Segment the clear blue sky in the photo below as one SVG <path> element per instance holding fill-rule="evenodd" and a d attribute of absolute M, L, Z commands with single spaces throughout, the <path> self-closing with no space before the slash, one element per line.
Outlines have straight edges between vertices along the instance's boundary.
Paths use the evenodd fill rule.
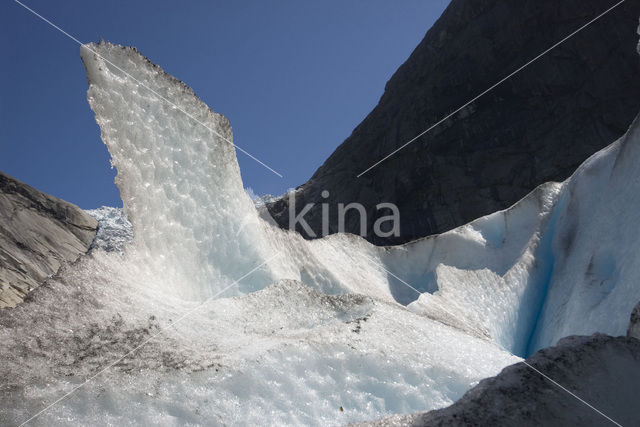
<path fill-rule="evenodd" d="M 378 102 L 387 80 L 406 59 L 447 5 L 449 0 L 409 0 L 400 2 L 384 0 L 323 1 L 151 1 L 23 0 L 24 3 L 85 43 L 102 38 L 120 44 L 136 46 L 144 55 L 193 88 L 212 109 L 228 117 L 234 129 L 234 142 L 285 175 L 281 179 L 242 154 L 238 153 L 245 187 L 250 187 L 258 194 L 278 194 L 305 182 Z M 99 137 L 99 130 L 86 100 L 87 82 L 79 56 L 79 46 L 11 0 L 1 0 L 0 11 L 0 169 L 34 187 L 89 209 L 103 205 L 122 206 L 118 191 L 113 182 L 115 171 L 110 169 L 108 152 Z"/>

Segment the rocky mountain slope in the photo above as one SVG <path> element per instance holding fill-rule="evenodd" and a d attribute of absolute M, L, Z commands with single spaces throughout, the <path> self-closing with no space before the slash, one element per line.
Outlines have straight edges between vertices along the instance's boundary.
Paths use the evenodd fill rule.
<path fill-rule="evenodd" d="M 75 205 L 41 192 L 5 174 L 0 171 L 0 308 L 14 306 L 23 300 L 27 293 L 38 286 L 48 277 L 56 273 L 63 263 L 74 261 L 88 250 L 96 233 L 97 221 Z"/>
<path fill-rule="evenodd" d="M 544 181 L 563 181 L 589 156 L 624 133 L 640 106 L 639 57 L 635 54 L 637 17 L 640 13 L 640 1 L 629 0 L 380 165 L 358 178 L 359 174 L 397 148 L 614 4 L 597 0 L 530 0 L 517 2 L 453 0 L 409 58 L 397 71 L 387 84 L 378 105 L 295 194 L 297 214 L 308 203 L 317 203 L 304 217 L 317 235 L 321 235 L 321 203 L 329 203 L 330 234 L 338 231 L 337 203 L 360 202 L 367 210 L 367 239 L 376 244 L 397 243 L 448 230 L 495 211 L 508 207 Z M 372 230 L 376 218 L 389 213 L 375 208 L 381 202 L 395 202 L 401 213 L 400 237 L 382 238 L 374 236 Z M 289 226 L 288 198 L 269 204 L 269 210 L 281 227 Z M 358 233 L 360 225 L 357 211 L 351 211 L 344 226 L 347 232 Z M 323 189 L 329 192 L 328 199 L 321 196 Z M 298 231 L 307 236 L 298 223 Z"/>

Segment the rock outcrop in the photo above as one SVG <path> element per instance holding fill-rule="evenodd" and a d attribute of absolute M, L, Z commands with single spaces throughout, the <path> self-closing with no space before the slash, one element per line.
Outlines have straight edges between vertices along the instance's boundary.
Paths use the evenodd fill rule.
<path fill-rule="evenodd" d="M 449 230 L 479 217 L 510 206 L 544 181 L 563 181 L 589 156 L 623 134 L 640 108 L 639 58 L 636 54 L 637 36 L 635 31 L 640 8 L 639 1 L 627 1 L 375 168 L 358 178 L 360 173 L 477 95 L 601 13 L 614 3 L 597 0 L 531 0 L 518 2 L 453 0 L 409 58 L 397 71 L 387 84 L 378 105 L 295 194 L 297 214 L 308 203 L 316 204 L 304 217 L 318 236 L 322 234 L 322 203 L 329 203 L 329 233 L 338 232 L 337 203 L 360 202 L 367 210 L 367 239 L 376 244 L 394 244 Z M 390 213 L 375 206 L 383 201 L 398 205 L 401 218 L 400 237 L 379 238 L 373 234 L 375 219 Z M 281 227 L 289 227 L 289 199 L 285 197 L 269 205 L 269 210 Z M 352 209 L 346 219 L 345 228 L 347 232 L 360 233 L 359 213 Z M 322 197 L 322 190 L 330 192 L 328 198 Z M 309 237 L 298 224 L 298 232 Z"/>
<path fill-rule="evenodd" d="M 48 277 L 56 273 L 63 263 L 75 261 L 79 256 L 87 252 L 96 234 L 97 221 L 75 205 L 41 192 L 5 174 L 0 171 L 0 308 L 14 306 L 22 301 L 29 291 L 37 287 Z"/>

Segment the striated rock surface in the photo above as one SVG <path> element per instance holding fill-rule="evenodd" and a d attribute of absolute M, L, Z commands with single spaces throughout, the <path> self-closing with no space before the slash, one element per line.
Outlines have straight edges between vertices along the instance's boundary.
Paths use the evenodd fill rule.
<path fill-rule="evenodd" d="M 317 204 L 304 217 L 319 237 L 322 229 L 322 203 L 329 203 L 330 233 L 338 232 L 337 203 L 359 202 L 367 208 L 367 239 L 376 244 L 393 244 L 448 230 L 495 211 L 508 207 L 543 182 L 564 180 L 589 156 L 623 134 L 640 107 L 640 87 L 636 29 L 640 1 L 627 1 L 599 20 L 360 178 L 356 176 L 427 128 L 598 15 L 615 3 L 596 0 L 530 0 L 517 2 L 453 0 L 409 58 L 397 71 L 387 84 L 378 105 L 295 194 L 297 214 L 308 202 Z M 375 207 L 380 202 L 395 202 L 401 213 L 400 237 L 378 238 L 372 234 L 375 220 L 390 213 Z M 283 228 L 289 227 L 288 197 L 269 204 L 269 211 Z M 359 233 L 358 211 L 352 210 L 346 221 L 346 232 Z M 329 198 L 322 198 L 322 190 L 329 190 Z M 298 223 L 298 231 L 308 237 Z"/>
<path fill-rule="evenodd" d="M 0 171 L 0 308 L 14 306 L 22 301 L 29 291 L 37 287 L 48 277 L 56 273 L 63 263 L 75 261 L 79 256 L 87 252 L 96 234 L 97 221 L 75 205 L 41 192 L 5 174 Z"/>

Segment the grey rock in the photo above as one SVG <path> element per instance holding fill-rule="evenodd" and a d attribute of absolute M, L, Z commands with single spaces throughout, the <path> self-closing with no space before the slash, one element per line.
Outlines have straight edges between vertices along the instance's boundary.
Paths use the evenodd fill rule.
<path fill-rule="evenodd" d="M 632 312 L 630 317 L 630 321 L 627 333 L 627 337 L 632 337 L 640 340 L 640 301 L 635 307 Z"/>
<path fill-rule="evenodd" d="M 506 368 L 497 376 L 483 380 L 454 404 L 446 408 L 425 413 L 409 415 L 397 415 L 363 425 L 374 426 L 514 426 L 565 426 L 570 425 L 593 426 L 612 426 L 609 420 L 552 382 L 551 379 L 621 425 L 640 425 L 640 412 L 637 407 L 637 397 L 640 390 L 640 341 L 630 337 L 618 337 L 596 334 L 591 336 L 573 336 L 563 339 L 555 346 L 540 351 L 522 363 L 517 363 Z"/>
<path fill-rule="evenodd" d="M 408 59 L 390 79 L 377 106 L 296 193 L 296 214 L 308 203 L 316 203 L 305 218 L 317 235 L 321 235 L 322 203 L 329 203 L 330 233 L 338 232 L 337 203 L 360 202 L 367 210 L 367 239 L 376 244 L 395 244 L 446 231 L 513 204 L 541 183 L 566 179 L 586 158 L 623 134 L 640 108 L 640 86 L 636 28 L 640 7 L 639 0 L 626 2 L 390 158 L 361 177 L 357 175 L 486 89 L 611 6 L 599 0 L 528 0 L 516 2 L 489 0 L 453 0 Z M 374 220 L 389 213 L 376 210 L 376 204 L 390 201 L 399 207 L 401 218 L 400 237 L 380 238 L 373 234 Z M 270 212 L 281 227 L 289 228 L 289 202 L 286 196 L 268 205 Z M 352 211 L 353 216 L 347 216 L 346 232 L 359 233 L 358 212 Z M 321 197 L 322 190 L 330 191 L 327 199 Z M 297 232 L 310 238 L 299 226 Z"/>
<path fill-rule="evenodd" d="M 41 192 L 5 174 L 0 171 L 0 308 L 13 307 L 22 301 L 29 292 L 37 287 L 48 277 L 55 274 L 63 263 L 74 261 L 88 250 L 96 234 L 97 221 L 75 205 Z"/>

